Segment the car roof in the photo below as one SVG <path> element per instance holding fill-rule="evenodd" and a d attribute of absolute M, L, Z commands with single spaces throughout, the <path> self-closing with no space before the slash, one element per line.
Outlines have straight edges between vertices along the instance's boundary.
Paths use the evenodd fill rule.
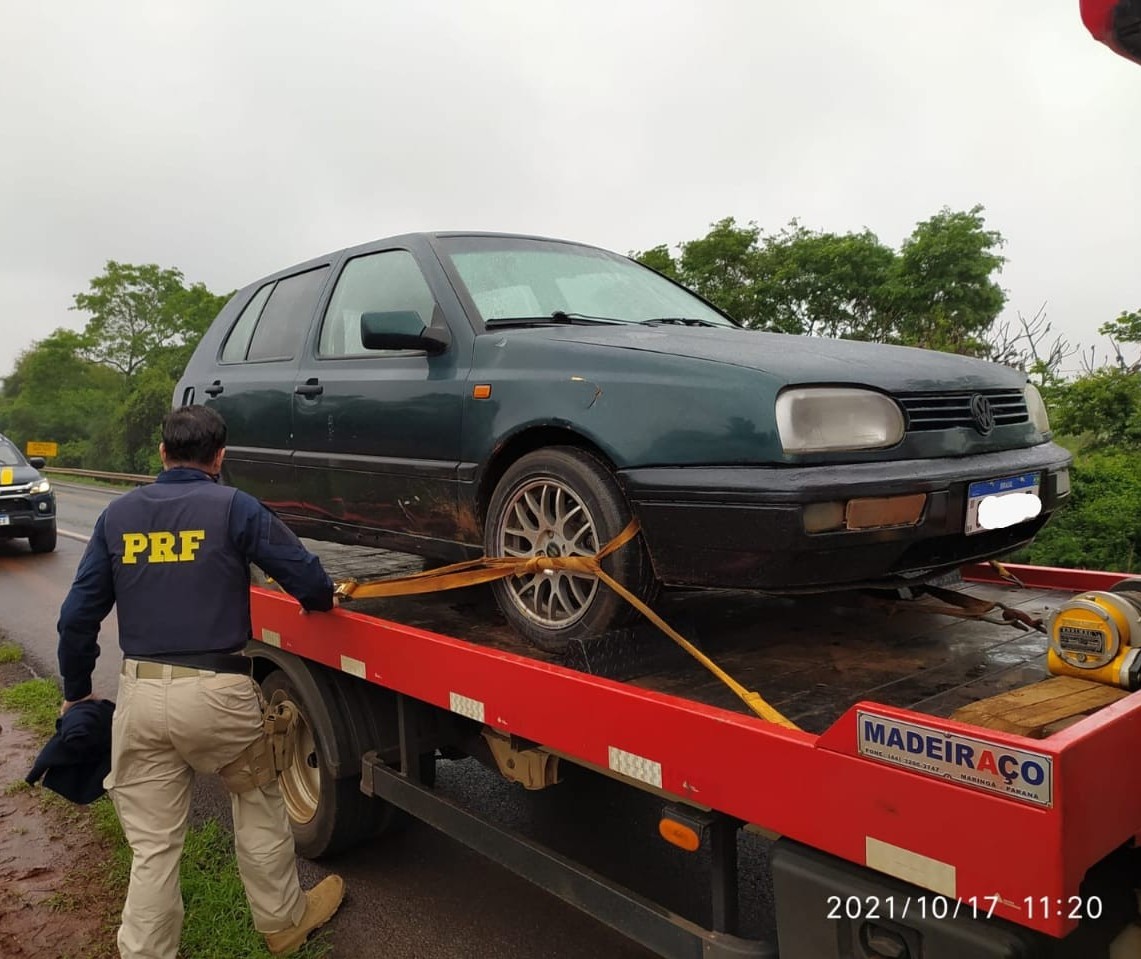
<path fill-rule="evenodd" d="M 574 246 L 597 250 L 614 255 L 622 255 L 601 247 L 578 241 L 533 234 L 484 231 L 418 231 L 378 238 L 327 252 L 265 275 L 245 287 L 260 286 L 267 282 L 330 264 L 343 256 L 351 256 L 387 246 L 405 246 L 416 243 L 433 245 L 434 240 L 473 237 L 530 240 Z"/>

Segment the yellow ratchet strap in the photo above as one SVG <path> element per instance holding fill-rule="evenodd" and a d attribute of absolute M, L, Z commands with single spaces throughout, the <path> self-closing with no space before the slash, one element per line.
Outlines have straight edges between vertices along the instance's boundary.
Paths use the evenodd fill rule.
<path fill-rule="evenodd" d="M 568 570 L 596 577 L 629 603 L 722 682 L 754 713 L 769 722 L 794 729 L 799 728 L 773 707 L 758 693 L 745 688 L 670 626 L 648 606 L 600 567 L 601 560 L 630 542 L 639 532 L 639 523 L 634 518 L 625 529 L 593 556 L 483 557 L 407 576 L 361 583 L 353 580 L 338 582 L 335 593 L 344 600 L 401 596 L 441 591 L 487 583 L 504 578 L 557 570 Z"/>

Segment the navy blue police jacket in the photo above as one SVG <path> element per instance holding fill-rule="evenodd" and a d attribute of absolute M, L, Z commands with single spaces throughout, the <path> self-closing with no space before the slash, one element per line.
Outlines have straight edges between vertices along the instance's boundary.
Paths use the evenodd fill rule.
<path fill-rule="evenodd" d="M 309 611 L 329 610 L 333 605 L 333 583 L 317 559 L 273 513 L 250 494 L 219 484 L 204 471 L 176 466 L 161 473 L 153 484 L 132 491 L 110 503 L 98 520 L 60 614 L 58 656 L 66 700 L 73 701 L 91 694 L 91 677 L 99 651 L 98 638 L 101 622 L 115 605 L 119 627 L 119 643 L 124 657 L 150 657 L 240 652 L 251 638 L 249 595 L 249 563 L 259 566 Z"/>

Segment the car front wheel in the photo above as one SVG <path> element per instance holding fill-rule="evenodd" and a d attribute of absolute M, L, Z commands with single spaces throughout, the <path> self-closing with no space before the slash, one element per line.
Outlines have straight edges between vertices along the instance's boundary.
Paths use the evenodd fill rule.
<path fill-rule="evenodd" d="M 54 551 L 57 545 L 57 529 L 54 524 L 48 528 L 36 530 L 29 535 L 29 544 L 30 548 L 33 553 L 48 553 Z"/>
<path fill-rule="evenodd" d="M 510 466 L 497 484 L 488 505 L 484 547 L 489 557 L 592 556 L 626 527 L 633 517 L 614 475 L 605 462 L 585 451 L 571 447 L 552 447 L 527 454 Z M 560 652 L 573 640 L 589 639 L 629 623 L 639 614 L 593 575 L 557 570 L 510 577 L 492 584 L 499 607 L 513 626 L 529 641 L 545 651 Z M 653 571 L 641 537 L 637 537 L 602 561 L 602 569 L 640 598 L 651 601 L 656 586 Z"/>

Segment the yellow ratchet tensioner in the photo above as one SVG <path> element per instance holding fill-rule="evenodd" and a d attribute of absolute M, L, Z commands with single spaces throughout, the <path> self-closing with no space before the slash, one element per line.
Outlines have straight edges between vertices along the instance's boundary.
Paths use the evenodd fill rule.
<path fill-rule="evenodd" d="M 1118 687 L 1132 691 L 1141 688 L 1141 578 L 1124 579 L 1107 590 L 1084 592 L 1068 600 L 1054 613 L 1049 622 L 1048 671 L 1053 674 L 1075 677 Z"/>

